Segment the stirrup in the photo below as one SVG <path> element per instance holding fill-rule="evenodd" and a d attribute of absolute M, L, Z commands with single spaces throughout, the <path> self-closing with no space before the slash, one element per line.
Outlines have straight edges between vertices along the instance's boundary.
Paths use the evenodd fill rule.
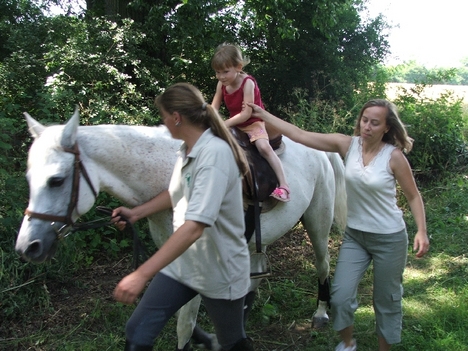
<path fill-rule="evenodd" d="M 251 268 L 250 279 L 258 279 L 272 276 L 271 267 L 268 256 L 263 252 L 257 252 L 250 255 L 250 259 L 251 263 Z"/>

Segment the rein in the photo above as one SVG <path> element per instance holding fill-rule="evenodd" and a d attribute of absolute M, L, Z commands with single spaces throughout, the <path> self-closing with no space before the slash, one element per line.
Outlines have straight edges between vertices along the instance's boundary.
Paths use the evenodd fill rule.
<path fill-rule="evenodd" d="M 65 223 L 59 230 L 55 230 L 59 239 L 68 236 L 73 231 L 80 230 L 77 229 L 80 225 L 73 223 L 72 214 L 77 207 L 79 194 L 80 174 L 81 173 L 92 191 L 96 200 L 97 197 L 97 193 L 92 184 L 86 169 L 81 161 L 79 148 L 77 142 L 72 148 L 63 148 L 63 151 L 74 154 L 74 163 L 73 176 L 72 191 L 70 197 L 70 202 L 65 216 L 52 215 L 30 211 L 28 207 L 25 212 L 29 219 L 34 218 L 53 222 L 50 224 L 53 225 L 57 222 Z"/>
<path fill-rule="evenodd" d="M 127 222 L 124 231 L 130 233 L 132 237 L 133 241 L 133 260 L 132 265 L 135 271 L 139 265 L 139 258 L 141 254 L 144 262 L 147 259 L 148 255 L 145 247 L 138 236 L 138 232 L 134 225 L 123 215 L 119 215 L 121 221 Z M 115 222 L 102 218 L 91 221 L 80 223 L 76 223 L 72 225 L 65 236 L 65 237 L 75 232 L 98 228 L 106 226 L 113 226 Z M 112 215 L 113 210 L 109 208 L 101 206 L 96 206 L 97 211 L 110 216 Z"/>
<path fill-rule="evenodd" d="M 138 235 L 138 232 L 134 225 L 124 216 L 120 214 L 120 220 L 126 222 L 126 225 L 124 231 L 128 232 L 132 235 L 133 243 L 133 260 L 132 264 L 135 271 L 139 265 L 139 260 L 140 254 L 145 262 L 148 257 L 148 255 L 144 245 L 141 241 Z M 97 220 L 88 222 L 80 224 L 78 230 L 85 230 L 115 224 L 112 221 L 102 222 L 102 218 Z M 112 216 L 112 209 L 105 207 L 101 206 L 97 206 L 96 210 L 102 213 Z"/>

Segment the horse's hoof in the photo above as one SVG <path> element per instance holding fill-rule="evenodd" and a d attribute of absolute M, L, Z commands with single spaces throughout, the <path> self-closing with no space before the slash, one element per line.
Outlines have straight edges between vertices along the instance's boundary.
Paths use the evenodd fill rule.
<path fill-rule="evenodd" d="M 314 316 L 312 320 L 312 328 L 315 329 L 321 329 L 325 327 L 328 323 L 329 322 L 329 318 L 327 317 L 316 317 Z"/>

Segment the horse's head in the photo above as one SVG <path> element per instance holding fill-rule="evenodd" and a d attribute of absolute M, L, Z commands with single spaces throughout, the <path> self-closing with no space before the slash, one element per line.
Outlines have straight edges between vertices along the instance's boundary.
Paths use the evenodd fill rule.
<path fill-rule="evenodd" d="M 29 151 L 28 160 L 27 178 L 30 190 L 29 204 L 16 241 L 16 251 L 26 259 L 35 262 L 41 262 L 53 256 L 57 245 L 57 239 L 64 235 L 66 231 L 72 227 L 77 218 L 91 208 L 95 200 L 96 193 L 88 176 L 82 177 L 86 171 L 79 167 L 82 163 L 80 159 L 79 150 L 77 144 L 77 135 L 79 120 L 79 113 L 77 108 L 74 114 L 66 125 L 45 127 L 25 113 L 30 132 L 35 139 Z"/>

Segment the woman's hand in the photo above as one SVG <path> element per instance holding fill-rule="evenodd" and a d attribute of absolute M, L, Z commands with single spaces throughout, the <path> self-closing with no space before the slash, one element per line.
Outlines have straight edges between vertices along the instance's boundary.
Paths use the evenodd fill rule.
<path fill-rule="evenodd" d="M 126 225 L 126 221 L 121 220 L 121 216 L 123 216 L 127 219 L 132 223 L 133 223 L 138 219 L 134 217 L 132 210 L 128 208 L 122 206 L 117 208 L 113 210 L 111 222 L 120 230 L 122 231 L 124 230 Z"/>
<path fill-rule="evenodd" d="M 249 107 L 252 109 L 252 113 L 251 116 L 254 117 L 260 118 L 264 120 L 264 116 L 266 111 L 257 105 L 253 103 L 249 102 L 245 103 L 243 103 L 243 108 L 244 110 L 244 106 Z"/>
<path fill-rule="evenodd" d="M 147 281 L 146 277 L 141 274 L 138 270 L 136 270 L 122 279 L 116 287 L 114 291 L 114 297 L 117 301 L 128 305 L 133 304 L 139 295 L 143 290 L 145 286 Z"/>
<path fill-rule="evenodd" d="M 426 233 L 424 232 L 418 231 L 415 236 L 413 250 L 416 251 L 416 257 L 418 258 L 422 258 L 429 250 L 430 245 L 429 243 L 429 239 Z"/>

